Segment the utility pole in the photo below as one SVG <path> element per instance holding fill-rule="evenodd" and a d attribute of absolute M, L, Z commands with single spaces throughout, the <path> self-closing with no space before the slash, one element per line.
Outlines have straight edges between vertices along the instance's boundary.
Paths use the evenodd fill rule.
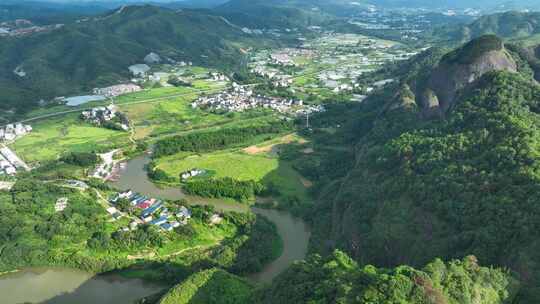
<path fill-rule="evenodd" d="M 306 128 L 309 129 L 310 128 L 309 123 L 309 112 L 307 112 L 306 115 Z"/>

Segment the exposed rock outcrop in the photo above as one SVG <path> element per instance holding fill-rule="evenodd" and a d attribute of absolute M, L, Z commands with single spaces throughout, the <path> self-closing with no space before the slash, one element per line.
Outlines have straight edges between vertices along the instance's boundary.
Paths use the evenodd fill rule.
<path fill-rule="evenodd" d="M 499 71 L 503 70 L 513 72 L 517 72 L 517 64 L 505 48 L 503 42 L 498 38 L 494 36 L 484 36 L 470 42 L 461 48 L 445 56 L 431 74 L 427 81 L 426 87 L 423 92 L 417 92 L 417 96 L 421 99 L 416 102 L 423 107 L 423 115 L 426 117 L 441 116 L 453 105 L 459 92 L 480 78 L 485 74 L 494 71 Z"/>

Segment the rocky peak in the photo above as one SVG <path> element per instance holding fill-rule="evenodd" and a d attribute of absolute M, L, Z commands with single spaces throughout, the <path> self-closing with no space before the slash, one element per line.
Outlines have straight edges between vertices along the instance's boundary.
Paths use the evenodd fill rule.
<path fill-rule="evenodd" d="M 466 88 L 487 73 L 494 71 L 503 71 L 517 72 L 517 64 L 505 48 L 503 42 L 495 36 L 490 35 L 480 37 L 468 43 L 462 47 L 444 56 L 437 67 L 433 70 L 427 81 L 424 90 L 417 93 L 418 98 L 417 102 L 422 108 L 425 117 L 442 116 L 454 104 L 459 91 Z"/>

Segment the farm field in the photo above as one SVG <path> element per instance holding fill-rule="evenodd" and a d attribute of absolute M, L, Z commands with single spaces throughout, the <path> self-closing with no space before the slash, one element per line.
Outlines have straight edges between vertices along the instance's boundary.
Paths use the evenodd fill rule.
<path fill-rule="evenodd" d="M 174 177 L 179 180 L 179 173 L 184 172 L 193 168 L 199 168 L 207 170 L 214 173 L 213 177 L 221 178 L 224 177 L 231 177 L 236 179 L 245 181 L 250 180 L 260 181 L 268 174 L 278 168 L 279 164 L 278 158 L 273 158 L 266 155 L 251 155 L 237 151 L 221 151 L 217 152 L 199 155 L 187 155 L 182 153 L 159 159 L 157 167 L 165 171 L 169 176 Z"/>
<path fill-rule="evenodd" d="M 189 94 L 193 89 L 187 88 L 166 87 L 125 95 L 116 100 L 121 112 L 126 113 L 134 128 L 133 139 L 137 140 L 157 138 L 157 137 L 206 128 L 213 128 L 222 126 L 243 125 L 249 124 L 260 119 L 275 119 L 266 111 L 255 111 L 243 113 L 232 113 L 225 115 L 215 114 L 191 107 L 191 102 L 198 97 L 198 93 Z M 93 126 L 80 121 L 78 111 L 56 117 L 50 117 L 32 122 L 33 131 L 10 146 L 27 162 L 41 162 L 57 159 L 60 154 L 67 152 L 81 152 L 111 149 L 117 147 L 125 147 L 129 142 L 130 133 L 126 132 L 115 131 Z M 148 102 L 143 101 L 155 98 L 159 100 Z"/>
<path fill-rule="evenodd" d="M 245 181 L 252 180 L 260 182 L 274 189 L 279 189 L 280 195 L 291 196 L 295 196 L 302 200 L 307 200 L 307 189 L 304 178 L 295 170 L 289 162 L 280 160 L 276 152 L 278 145 L 295 141 L 303 142 L 303 139 L 295 135 L 288 135 L 271 140 L 243 149 L 238 149 L 219 151 L 202 154 L 194 154 L 187 152 L 183 152 L 170 156 L 161 158 L 155 161 L 155 166 L 163 171 L 170 177 L 180 182 L 179 174 L 194 168 L 207 170 L 211 176 L 217 178 L 230 177 L 239 180 Z"/>
<path fill-rule="evenodd" d="M 66 152 L 87 152 L 97 150 L 106 150 L 121 146 L 125 146 L 129 139 L 129 134 L 124 132 L 95 127 L 81 122 L 78 117 L 78 114 L 74 113 L 61 117 L 53 119 L 49 119 L 37 122 L 33 126 L 34 130 L 26 136 L 18 140 L 11 146 L 23 160 L 30 163 L 54 160 L 60 155 Z"/>

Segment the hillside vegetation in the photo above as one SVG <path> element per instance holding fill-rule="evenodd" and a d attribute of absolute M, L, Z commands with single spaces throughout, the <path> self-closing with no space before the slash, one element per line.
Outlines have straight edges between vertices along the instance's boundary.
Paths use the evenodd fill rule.
<path fill-rule="evenodd" d="M 410 304 L 431 303 L 466 304 L 479 303 L 486 304 L 511 303 L 518 286 L 513 278 L 504 271 L 482 267 L 478 265 L 475 257 L 471 256 L 446 263 L 437 259 L 420 270 L 405 266 L 388 269 L 377 268 L 370 265 L 360 266 L 342 252 L 337 251 L 325 259 L 316 255 L 311 257 L 306 261 L 297 263 L 277 278 L 272 285 L 261 293 L 259 303 L 397 303 Z"/>
<path fill-rule="evenodd" d="M 245 303 L 264 304 L 285 303 L 283 304 L 314 303 L 326 304 L 335 303 L 347 304 L 354 303 L 451 304 L 497 304 L 512 303 L 519 288 L 519 284 L 507 271 L 479 266 L 477 259 L 473 256 L 468 256 L 460 260 L 454 260 L 446 263 L 437 258 L 419 270 L 405 265 L 389 269 L 375 267 L 371 265 L 359 265 L 343 252 L 336 251 L 324 258 L 318 255 L 312 255 L 307 260 L 297 262 L 274 280 L 271 284 L 262 288 L 255 288 L 243 279 L 216 268 L 205 270 L 194 274 L 169 290 L 161 299 L 158 304 L 202 304 L 223 303 L 240 304 Z"/>
<path fill-rule="evenodd" d="M 357 143 L 355 160 L 342 180 L 327 186 L 321 194 L 316 212 L 314 247 L 325 252 L 324 244 L 332 244 L 347 251 L 356 259 L 364 263 L 388 266 L 407 264 L 415 266 L 422 265 L 437 257 L 447 260 L 473 254 L 485 263 L 509 267 L 518 273 L 525 286 L 519 303 L 532 303 L 540 300 L 540 270 L 537 252 L 540 248 L 540 209 L 537 203 L 540 189 L 539 137 L 540 123 L 539 109 L 540 89 L 528 73 L 502 67 L 485 71 L 483 75 L 475 74 L 474 80 L 455 92 L 454 104 L 448 111 L 444 120 L 422 120 L 422 105 L 415 102 L 402 86 L 399 96 L 376 94 L 357 109 L 359 122 L 347 125 L 342 131 L 353 134 Z"/>
<path fill-rule="evenodd" d="M 540 34 L 540 12 L 523 12 L 511 11 L 507 12 L 483 16 L 470 24 L 455 26 L 451 26 L 435 29 L 433 33 L 437 39 L 459 44 L 484 35 L 496 35 L 506 40 L 517 41 L 522 41 L 526 43 L 531 40 L 533 41 L 537 40 L 536 35 Z"/>
<path fill-rule="evenodd" d="M 196 273 L 181 283 L 172 288 L 159 302 L 159 304 L 246 304 L 251 303 L 252 286 L 243 279 L 228 273 L 222 270 L 214 268 Z"/>
<path fill-rule="evenodd" d="M 304 27 L 312 25 L 319 25 L 324 21 L 331 19 L 333 17 L 322 10 L 312 10 L 313 6 L 309 1 L 294 1 L 272 0 L 268 1 L 254 0 L 232 0 L 214 9 L 214 13 L 223 16 L 233 23 L 238 25 L 256 29 L 267 28 L 267 29 Z"/>

